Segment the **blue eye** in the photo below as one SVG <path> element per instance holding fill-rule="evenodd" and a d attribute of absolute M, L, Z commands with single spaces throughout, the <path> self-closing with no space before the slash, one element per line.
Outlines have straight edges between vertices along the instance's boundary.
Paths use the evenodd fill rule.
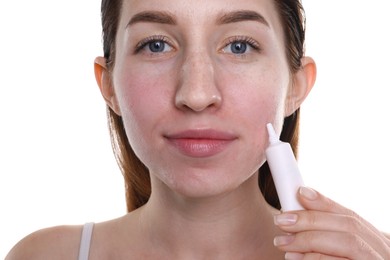
<path fill-rule="evenodd" d="M 240 56 L 241 55 L 249 54 L 250 52 L 255 51 L 260 52 L 260 46 L 258 42 L 252 38 L 251 37 L 243 36 L 234 36 L 229 39 L 222 50 L 224 53 L 228 53 Z"/>
<path fill-rule="evenodd" d="M 151 42 L 147 45 L 149 45 L 149 50 L 152 52 L 163 52 L 165 48 L 165 42 L 161 41 L 153 41 L 155 42 Z"/>
<path fill-rule="evenodd" d="M 247 50 L 248 47 L 246 42 L 241 42 L 237 41 L 230 44 L 230 46 L 231 52 L 235 54 L 244 54 Z"/>
<path fill-rule="evenodd" d="M 155 35 L 144 39 L 136 45 L 134 54 L 135 53 L 144 52 L 146 52 L 150 54 L 155 54 L 168 52 L 172 51 L 173 48 L 168 41 L 165 36 Z"/>

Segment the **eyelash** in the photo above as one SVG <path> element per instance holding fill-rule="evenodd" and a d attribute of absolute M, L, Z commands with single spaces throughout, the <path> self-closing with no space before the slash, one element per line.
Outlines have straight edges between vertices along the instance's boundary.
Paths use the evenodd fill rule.
<path fill-rule="evenodd" d="M 242 42 L 247 44 L 256 51 L 259 52 L 261 51 L 261 47 L 259 43 L 254 39 L 250 37 L 246 36 L 232 36 L 234 37 L 230 37 L 224 45 L 223 49 L 227 47 L 229 45 L 238 42 Z M 235 55 L 239 55 L 241 54 L 237 54 Z M 241 55 L 243 55 L 242 53 Z"/>
<path fill-rule="evenodd" d="M 172 45 L 166 36 L 160 35 L 155 35 L 148 37 L 140 41 L 135 47 L 134 54 L 136 54 L 143 50 L 147 45 L 151 43 L 160 41 L 165 43 L 171 46 L 173 46 Z"/>
<path fill-rule="evenodd" d="M 233 36 L 228 39 L 224 45 L 223 49 L 227 47 L 229 45 L 238 42 L 242 42 L 247 44 L 256 51 L 260 53 L 261 49 L 260 45 L 257 41 L 250 37 L 246 36 Z M 135 47 L 134 54 L 136 54 L 140 52 L 149 44 L 155 42 L 161 41 L 171 46 L 173 46 L 172 45 L 167 37 L 162 35 L 154 35 L 141 40 Z M 234 54 L 237 55 L 245 55 L 243 54 Z"/>

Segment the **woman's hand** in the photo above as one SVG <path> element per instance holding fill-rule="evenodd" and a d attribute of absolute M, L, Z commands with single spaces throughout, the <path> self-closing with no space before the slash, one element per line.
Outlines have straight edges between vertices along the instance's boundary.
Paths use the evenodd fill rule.
<path fill-rule="evenodd" d="M 301 203 L 308 210 L 293 212 L 288 212 L 275 216 L 275 224 L 287 234 L 284 236 L 279 236 L 275 238 L 274 243 L 278 248 L 286 252 L 286 258 L 291 260 L 300 259 L 309 260 L 320 259 L 325 260 L 344 259 L 363 260 L 390 259 L 390 241 L 389 237 L 379 231 L 369 223 L 350 210 L 345 208 L 319 193 L 303 186 L 299 191 L 299 198 Z"/>

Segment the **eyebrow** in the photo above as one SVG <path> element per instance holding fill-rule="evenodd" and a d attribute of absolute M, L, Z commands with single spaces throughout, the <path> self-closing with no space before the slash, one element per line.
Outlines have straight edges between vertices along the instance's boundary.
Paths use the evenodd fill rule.
<path fill-rule="evenodd" d="M 245 21 L 256 21 L 261 23 L 269 27 L 269 23 L 267 21 L 262 15 L 257 12 L 249 10 L 240 10 L 226 13 L 217 19 L 216 23 L 219 25 L 225 24 L 234 23 Z M 127 25 L 127 27 L 137 23 L 145 22 L 154 23 L 166 24 L 171 25 L 175 25 L 177 24 L 176 20 L 174 16 L 166 12 L 156 11 L 144 11 L 134 15 L 130 20 Z"/>
<path fill-rule="evenodd" d="M 257 12 L 249 10 L 238 10 L 240 11 L 235 11 L 227 13 L 222 16 L 218 19 L 217 20 L 217 24 L 220 24 L 218 25 L 233 23 L 245 21 L 256 21 L 261 23 L 270 28 L 269 24 L 266 19 L 262 15 Z"/>
<path fill-rule="evenodd" d="M 127 25 L 128 26 L 130 26 L 136 23 L 146 22 L 153 23 L 158 23 L 162 24 L 175 25 L 177 24 L 176 20 L 173 16 L 168 13 L 159 11 L 145 11 L 136 14 L 132 17 Z"/>

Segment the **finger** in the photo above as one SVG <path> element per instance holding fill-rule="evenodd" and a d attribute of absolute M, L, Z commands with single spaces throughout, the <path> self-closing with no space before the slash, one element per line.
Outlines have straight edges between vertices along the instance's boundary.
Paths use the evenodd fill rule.
<path fill-rule="evenodd" d="M 306 187 L 301 187 L 299 190 L 299 199 L 302 204 L 306 209 L 340 214 L 350 216 L 354 219 L 362 223 L 367 227 L 373 232 L 374 232 L 378 239 L 385 241 L 385 236 L 373 226 L 373 225 L 362 218 L 356 213 L 350 209 L 346 208 L 332 200 L 326 197 L 317 191 L 313 189 Z M 353 222 L 354 225 L 357 222 Z"/>
<path fill-rule="evenodd" d="M 353 233 L 370 240 L 376 240 L 378 239 L 382 241 L 381 237 L 378 238 L 377 234 L 371 230 L 371 226 L 367 226 L 365 222 L 360 217 L 348 215 L 316 211 L 307 211 L 309 210 L 292 213 L 285 213 L 274 216 L 274 223 L 287 233 L 294 233 L 311 230 L 344 232 Z"/>
<path fill-rule="evenodd" d="M 390 234 L 388 233 L 383 232 L 382 234 L 383 234 L 386 239 L 386 242 L 389 247 L 390 247 Z"/>
<path fill-rule="evenodd" d="M 338 257 L 330 256 L 314 253 L 308 253 L 304 254 L 298 253 L 292 253 L 288 252 L 285 256 L 285 260 L 349 260 L 346 258 L 342 258 Z"/>
<path fill-rule="evenodd" d="M 355 216 L 344 215 L 340 214 L 326 212 L 312 211 L 298 211 L 300 212 L 286 213 L 274 216 L 274 222 L 280 229 L 287 233 L 296 233 L 308 231 L 321 231 L 350 233 L 362 238 L 365 241 L 376 251 L 383 255 L 388 254 L 389 247 L 386 240 L 382 236 L 378 236 L 378 231 L 371 229 L 371 226 L 367 226 L 362 220 L 362 219 Z"/>
<path fill-rule="evenodd" d="M 300 187 L 298 194 L 298 197 L 300 201 L 306 209 L 319 211 L 336 213 L 348 215 L 354 214 L 352 211 L 340 205 L 334 201 L 326 197 L 317 191 L 313 189 L 306 187 Z"/>
<path fill-rule="evenodd" d="M 360 237 L 353 234 L 341 232 L 315 231 L 300 232 L 294 235 L 280 236 L 275 238 L 274 243 L 280 250 L 288 252 L 311 253 L 315 253 L 321 255 L 331 256 L 349 259 L 368 259 L 372 260 L 381 259 L 385 259 L 378 254 L 373 248 L 362 239 Z"/>

